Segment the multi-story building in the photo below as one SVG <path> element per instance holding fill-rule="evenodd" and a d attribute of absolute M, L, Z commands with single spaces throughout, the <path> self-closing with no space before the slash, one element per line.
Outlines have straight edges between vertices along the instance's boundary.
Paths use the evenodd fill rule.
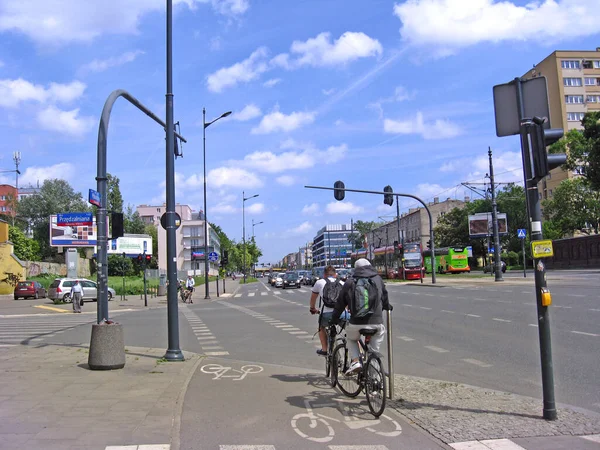
<path fill-rule="evenodd" d="M 203 212 L 196 213 L 187 205 L 177 204 L 175 209 L 181 218 L 181 225 L 176 230 L 176 239 L 177 249 L 176 253 L 177 269 L 188 274 L 203 275 L 205 271 L 205 248 Z M 157 226 L 158 232 L 158 265 L 160 270 L 167 270 L 166 231 L 160 224 L 160 218 L 166 211 L 166 204 L 161 206 L 140 205 L 136 209 L 145 223 Z M 208 253 L 215 252 L 221 255 L 220 242 L 218 235 L 208 223 Z M 218 271 L 218 263 L 209 262 L 209 275 L 216 275 Z"/>
<path fill-rule="evenodd" d="M 555 51 L 535 66 L 522 77 L 528 79 L 540 76 L 546 77 L 547 83 L 550 114 L 550 123 L 553 128 L 561 128 L 567 131 L 574 129 L 582 129 L 581 121 L 586 111 L 600 111 L 600 46 L 594 51 Z M 552 197 L 553 192 L 562 181 L 579 175 L 579 171 L 565 171 L 561 167 L 553 170 L 538 186 L 541 199 Z"/>
<path fill-rule="evenodd" d="M 312 267 L 312 242 L 302 247 L 299 247 L 299 251 L 297 252 L 296 263 L 296 267 L 299 269 L 307 269 Z"/>
<path fill-rule="evenodd" d="M 420 242 L 423 248 L 427 248 L 427 242 L 430 238 L 429 217 L 424 207 L 412 208 L 406 213 L 401 214 L 398 228 L 398 220 L 391 221 L 381 226 L 367 234 L 367 242 L 370 249 L 392 245 L 395 241 L 409 243 Z M 469 197 L 465 197 L 465 201 L 450 199 L 440 202 L 438 197 L 435 197 L 433 202 L 427 204 L 431 213 L 433 222 L 433 229 L 436 226 L 439 218 L 454 208 L 463 208 L 465 203 L 469 201 Z"/>
<path fill-rule="evenodd" d="M 6 184 L 0 184 L 0 215 L 2 215 L 14 217 L 16 213 L 16 208 L 17 190 L 14 186 Z"/>
<path fill-rule="evenodd" d="M 18 196 L 19 200 L 39 193 L 40 191 L 39 181 L 36 186 L 31 185 L 19 187 L 18 192 Z"/>
<path fill-rule="evenodd" d="M 351 224 L 337 224 L 333 225 L 327 225 L 319 230 L 313 239 L 312 250 L 312 267 L 323 267 L 328 265 L 332 265 L 336 267 L 344 267 L 350 264 L 350 255 L 352 251 L 352 244 L 349 240 L 351 232 Z"/>

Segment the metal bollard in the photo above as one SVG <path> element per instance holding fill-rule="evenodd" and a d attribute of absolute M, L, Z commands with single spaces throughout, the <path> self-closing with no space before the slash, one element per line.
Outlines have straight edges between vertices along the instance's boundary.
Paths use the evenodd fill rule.
<path fill-rule="evenodd" d="M 218 296 L 219 298 L 219 279 L 217 274 L 216 285 L 217 298 Z"/>
<path fill-rule="evenodd" d="M 389 384 L 388 382 L 389 390 L 389 398 L 391 399 L 393 398 L 394 386 L 393 351 L 392 326 L 392 316 L 391 311 L 387 310 L 387 340 L 388 360 Z"/>
<path fill-rule="evenodd" d="M 225 286 L 225 276 L 223 279 L 223 293 L 226 293 Z"/>

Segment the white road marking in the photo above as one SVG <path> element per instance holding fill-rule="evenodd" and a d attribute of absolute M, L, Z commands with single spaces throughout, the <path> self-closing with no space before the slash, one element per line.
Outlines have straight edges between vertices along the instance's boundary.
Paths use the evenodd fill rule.
<path fill-rule="evenodd" d="M 296 335 L 305 334 L 309 334 L 308 332 L 302 331 L 289 331 L 289 334 Z"/>
<path fill-rule="evenodd" d="M 423 293 L 424 296 L 428 296 L 433 297 L 436 295 L 428 293 Z"/>
<path fill-rule="evenodd" d="M 202 346 L 202 349 L 205 350 L 221 350 L 224 348 L 221 346 Z"/>
<path fill-rule="evenodd" d="M 498 318 L 494 318 L 491 320 L 502 322 L 513 322 L 510 320 Z"/>
<path fill-rule="evenodd" d="M 590 333 L 577 331 L 571 331 L 571 333 L 584 335 L 589 336 L 597 337 L 600 336 L 599 334 Z"/>
<path fill-rule="evenodd" d="M 300 329 L 298 328 L 290 328 L 285 331 L 300 331 Z"/>
<path fill-rule="evenodd" d="M 527 294 L 531 293 L 531 291 L 521 291 L 521 293 Z"/>
<path fill-rule="evenodd" d="M 600 312 L 600 309 L 592 309 L 594 308 L 590 309 L 590 311 L 595 311 Z"/>
<path fill-rule="evenodd" d="M 508 439 L 492 439 L 494 440 L 471 441 L 464 442 L 460 443 L 448 444 L 452 447 L 457 450 L 526 450 L 525 448 L 520 446 L 512 441 Z"/>
<path fill-rule="evenodd" d="M 389 450 L 385 445 L 329 445 L 328 448 L 330 450 Z"/>
<path fill-rule="evenodd" d="M 251 297 L 255 296 L 255 292 L 251 292 L 247 295 L 250 297 Z"/>
<path fill-rule="evenodd" d="M 197 339 L 198 340 L 204 340 L 215 339 L 215 336 L 211 336 L 203 337 L 198 336 Z"/>
<path fill-rule="evenodd" d="M 488 301 L 488 299 L 482 298 L 475 298 L 472 300 L 481 301 Z"/>
<path fill-rule="evenodd" d="M 442 312 L 451 313 L 456 313 L 454 311 L 444 310 L 439 310 Z"/>
<path fill-rule="evenodd" d="M 170 450 L 171 447 L 170 444 L 147 444 L 145 445 L 135 445 L 113 446 L 109 446 L 105 447 L 105 450 Z"/>
<path fill-rule="evenodd" d="M 229 355 L 229 352 L 225 351 L 216 351 L 212 352 L 205 352 L 204 354 L 207 356 L 224 356 Z"/>
<path fill-rule="evenodd" d="M 444 353 L 449 352 L 449 351 L 439 347 L 433 346 L 425 346 L 425 348 L 426 348 L 433 351 L 440 353 Z"/>
<path fill-rule="evenodd" d="M 554 305 L 554 308 L 572 309 L 572 307 L 570 306 Z"/>
<path fill-rule="evenodd" d="M 412 307 L 414 306 L 410 304 L 403 304 L 403 306 Z"/>
<path fill-rule="evenodd" d="M 473 314 L 466 314 L 466 316 L 480 318 L 481 316 Z"/>
<path fill-rule="evenodd" d="M 567 294 L 567 296 L 573 297 L 577 297 L 581 298 L 586 297 L 586 295 L 580 294 Z"/>
<path fill-rule="evenodd" d="M 406 336 L 398 336 L 398 338 L 404 341 L 411 342 L 409 341 L 414 341 L 414 339 Z"/>
<path fill-rule="evenodd" d="M 261 296 L 265 296 L 269 294 L 266 292 L 261 292 Z"/>
<path fill-rule="evenodd" d="M 582 438 L 593 442 L 597 442 L 600 443 L 600 434 L 597 434 L 595 435 L 581 436 Z"/>
<path fill-rule="evenodd" d="M 538 325 L 536 324 L 528 324 L 528 326 L 532 327 L 536 327 L 537 329 Z"/>
<path fill-rule="evenodd" d="M 241 294 L 235 294 L 234 297 L 237 298 L 241 297 L 243 295 Z"/>
<path fill-rule="evenodd" d="M 285 325 L 274 325 L 278 328 L 293 328 L 293 325 L 283 324 Z"/>
<path fill-rule="evenodd" d="M 432 308 L 428 307 L 424 307 L 422 306 L 418 308 L 426 310 L 432 310 Z"/>
<path fill-rule="evenodd" d="M 275 446 L 269 445 L 220 445 L 218 450 L 276 450 Z"/>
<path fill-rule="evenodd" d="M 491 367 L 492 365 L 475 359 L 471 359 L 467 358 L 469 359 L 461 359 L 464 361 L 471 364 L 476 365 L 480 367 L 485 367 L 483 368 Z"/>

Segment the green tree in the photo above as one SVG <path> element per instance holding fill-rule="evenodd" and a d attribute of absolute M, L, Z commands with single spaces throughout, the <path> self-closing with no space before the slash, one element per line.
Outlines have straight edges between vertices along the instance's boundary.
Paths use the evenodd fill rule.
<path fill-rule="evenodd" d="M 124 258 L 120 255 L 108 255 L 108 276 L 123 276 L 121 275 L 129 276 L 137 274 L 132 261 L 131 258 Z"/>
<path fill-rule="evenodd" d="M 380 226 L 380 224 L 374 221 L 365 221 L 357 220 L 353 226 L 353 233 L 349 234 L 348 239 L 350 242 L 354 242 L 354 248 L 363 248 L 364 235 L 372 231 Z"/>
<path fill-rule="evenodd" d="M 123 212 L 123 199 L 121 194 L 119 185 L 120 181 L 119 178 L 108 173 L 107 176 L 107 207 L 109 211 L 116 212 Z"/>
<path fill-rule="evenodd" d="M 521 244 L 520 240 L 517 236 L 517 229 L 527 229 L 528 225 L 525 192 L 522 186 L 510 184 L 499 191 L 497 197 L 497 208 L 499 212 L 507 214 L 507 219 L 508 235 L 502 238 L 502 247 L 507 251 L 519 252 L 521 249 Z"/>
<path fill-rule="evenodd" d="M 137 211 L 135 211 L 131 205 L 128 205 L 125 211 L 124 216 L 124 232 L 130 234 L 144 234 L 146 225 Z"/>
<path fill-rule="evenodd" d="M 20 229 L 14 226 L 9 226 L 9 240 L 13 243 L 14 249 L 14 254 L 23 261 L 35 261 L 40 259 L 40 246 L 38 242 L 33 239 L 28 238 Z"/>
<path fill-rule="evenodd" d="M 555 190 L 552 198 L 543 201 L 543 209 L 544 217 L 552 222 L 552 229 L 563 237 L 572 235 L 574 231 L 578 230 L 587 233 L 589 228 L 592 228 L 597 234 L 600 217 L 600 192 L 591 188 L 590 184 L 585 178 L 574 178 L 562 182 Z"/>
<path fill-rule="evenodd" d="M 54 255 L 55 251 L 49 246 L 49 220 L 51 215 L 60 213 L 71 212 L 86 212 L 90 211 L 89 206 L 80 193 L 74 191 L 67 181 L 58 179 L 52 179 L 50 180 L 45 180 L 38 193 L 21 199 L 18 203 L 17 212 L 18 216 L 26 221 L 32 229 L 34 238 L 40 245 L 40 251 L 43 258 Z"/>
<path fill-rule="evenodd" d="M 157 227 L 151 224 L 145 226 L 144 230 L 144 234 L 146 234 L 152 237 L 152 249 L 153 261 L 158 255 L 158 231 Z"/>

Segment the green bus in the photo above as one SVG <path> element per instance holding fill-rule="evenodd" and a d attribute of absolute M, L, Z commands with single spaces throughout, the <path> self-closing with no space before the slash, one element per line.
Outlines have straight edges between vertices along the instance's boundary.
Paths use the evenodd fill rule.
<path fill-rule="evenodd" d="M 467 247 L 447 247 L 443 248 L 435 248 L 436 269 L 437 273 L 451 273 L 470 272 L 470 267 L 468 263 L 468 251 Z M 426 249 L 423 253 L 426 273 L 431 273 L 432 269 L 431 260 L 431 251 Z"/>

